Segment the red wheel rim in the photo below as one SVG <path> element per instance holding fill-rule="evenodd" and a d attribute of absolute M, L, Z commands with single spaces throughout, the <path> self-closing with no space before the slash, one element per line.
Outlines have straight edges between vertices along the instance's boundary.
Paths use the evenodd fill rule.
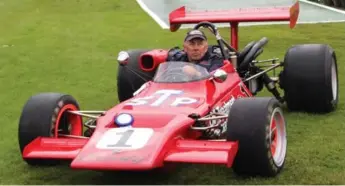
<path fill-rule="evenodd" d="M 271 155 L 273 156 L 273 160 L 277 166 L 281 166 L 284 162 L 286 154 L 287 145 L 286 132 L 286 124 L 284 119 L 282 110 L 279 108 L 275 108 L 272 113 L 272 114 L 270 122 L 269 133 L 268 138 L 269 136 L 269 144 Z"/>
<path fill-rule="evenodd" d="M 77 111 L 78 109 L 75 105 L 71 104 L 66 104 L 68 105 L 65 105 L 60 109 L 56 119 L 56 121 L 54 125 L 54 137 L 57 138 L 58 136 L 60 121 L 63 114 L 67 114 L 67 121 L 69 125 L 70 129 L 70 133 L 68 134 L 72 135 L 81 136 L 82 134 L 82 120 L 81 116 L 75 114 L 67 113 L 65 112 L 70 111 Z"/>
<path fill-rule="evenodd" d="M 277 137 L 276 123 L 276 119 L 274 117 L 272 121 L 271 120 L 271 125 L 270 130 L 271 128 L 271 133 L 270 138 L 271 136 L 271 151 L 272 155 L 274 155 L 276 150 L 278 138 Z"/>

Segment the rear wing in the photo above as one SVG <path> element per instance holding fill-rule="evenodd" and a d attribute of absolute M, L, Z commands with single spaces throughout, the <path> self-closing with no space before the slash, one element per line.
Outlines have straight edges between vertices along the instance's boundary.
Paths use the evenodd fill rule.
<path fill-rule="evenodd" d="M 182 24 L 189 24 L 198 23 L 204 21 L 208 21 L 214 23 L 230 23 L 231 27 L 231 43 L 236 50 L 238 46 L 237 38 L 238 36 L 238 22 L 259 22 L 282 21 L 289 21 L 290 25 L 290 28 L 294 28 L 297 22 L 299 14 L 299 1 L 298 1 L 290 7 L 280 7 L 258 8 L 245 8 L 228 10 L 212 11 L 197 11 L 187 12 L 184 6 L 177 9 L 173 11 L 169 14 L 170 29 L 173 33 L 178 30 Z"/>

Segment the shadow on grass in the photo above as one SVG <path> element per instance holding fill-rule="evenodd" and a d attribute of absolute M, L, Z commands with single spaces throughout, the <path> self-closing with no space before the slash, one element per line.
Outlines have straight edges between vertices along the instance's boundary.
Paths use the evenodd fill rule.
<path fill-rule="evenodd" d="M 157 169 L 145 171 L 102 171 L 80 170 L 71 170 L 68 163 L 60 165 L 60 166 L 48 168 L 49 167 L 30 167 L 28 171 L 39 172 L 36 174 L 30 174 L 30 182 L 41 183 L 41 182 L 47 184 L 51 181 L 56 180 L 60 176 L 59 183 L 54 182 L 53 184 L 90 185 L 154 185 L 159 184 L 163 185 L 190 184 L 240 184 L 246 183 L 247 178 L 237 176 L 231 169 L 221 165 L 193 164 L 173 164 L 167 169 Z M 228 183 L 224 183 L 224 179 L 229 181 Z M 38 173 L 41 171 L 45 173 Z"/>

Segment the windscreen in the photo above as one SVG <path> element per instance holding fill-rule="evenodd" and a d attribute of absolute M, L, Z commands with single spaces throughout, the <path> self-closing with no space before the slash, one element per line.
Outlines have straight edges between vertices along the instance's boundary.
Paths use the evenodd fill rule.
<path fill-rule="evenodd" d="M 207 69 L 199 65 L 187 62 L 175 61 L 168 61 L 170 62 L 165 62 L 160 64 L 153 79 L 154 82 L 165 83 L 180 83 L 197 81 L 205 79 L 210 77 L 210 73 L 207 70 Z"/>

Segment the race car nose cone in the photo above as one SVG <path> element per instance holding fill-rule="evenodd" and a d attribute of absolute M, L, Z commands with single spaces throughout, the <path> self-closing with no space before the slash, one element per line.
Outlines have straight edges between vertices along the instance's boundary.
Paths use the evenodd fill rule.
<path fill-rule="evenodd" d="M 132 124 L 134 120 L 133 116 L 129 114 L 125 113 L 122 113 L 118 115 L 115 118 L 115 122 L 119 127 L 123 127 L 132 125 Z"/>

